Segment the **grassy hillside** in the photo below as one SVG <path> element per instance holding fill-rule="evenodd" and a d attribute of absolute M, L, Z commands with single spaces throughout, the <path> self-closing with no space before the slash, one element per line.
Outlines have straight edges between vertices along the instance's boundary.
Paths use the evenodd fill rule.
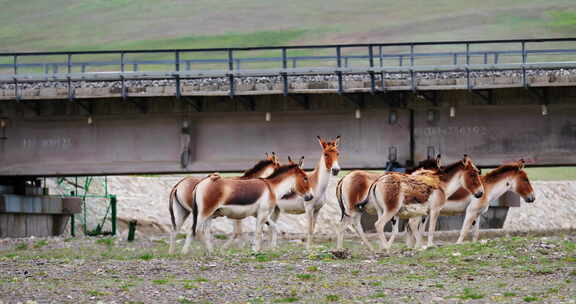
<path fill-rule="evenodd" d="M 450 0 L 424 1 L 360 0 L 356 1 L 336 0 L 308 0 L 304 1 L 262 0 L 195 1 L 177 0 L 34 0 L 20 1 L 0 0 L 0 51 L 115 49 L 220 47 L 295 44 L 409 41 L 548 37 L 563 37 L 576 36 L 576 8 L 573 0 L 470 0 L 454 1 Z"/>

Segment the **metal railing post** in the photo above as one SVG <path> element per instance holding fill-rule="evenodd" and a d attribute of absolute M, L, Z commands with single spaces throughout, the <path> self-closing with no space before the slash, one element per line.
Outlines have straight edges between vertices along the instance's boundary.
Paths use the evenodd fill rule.
<path fill-rule="evenodd" d="M 412 91 L 415 92 L 416 90 L 416 82 L 414 68 L 414 44 L 410 44 L 410 69 L 411 85 Z"/>
<path fill-rule="evenodd" d="M 72 54 L 67 54 L 67 76 L 68 94 L 68 98 L 71 102 L 73 99 L 73 94 L 71 82 L 71 77 L 70 75 L 72 71 Z"/>
<path fill-rule="evenodd" d="M 18 87 L 18 82 L 17 78 L 18 70 L 18 56 L 16 55 L 14 56 L 13 57 L 13 68 L 14 78 L 14 82 L 15 88 L 14 86 L 15 99 L 18 101 L 20 101 L 20 99 Z"/>
<path fill-rule="evenodd" d="M 233 51 L 232 49 L 228 49 L 228 57 L 229 83 L 230 88 L 229 91 L 229 95 L 230 97 L 234 97 L 235 93 L 234 82 L 234 76 L 232 71 L 234 70 L 234 62 Z"/>
<path fill-rule="evenodd" d="M 379 46 L 379 59 L 380 67 L 383 67 L 383 47 L 381 46 Z"/>
<path fill-rule="evenodd" d="M 372 69 L 374 66 L 373 49 L 373 45 L 369 45 L 368 53 L 369 55 L 369 60 L 370 72 L 369 70 L 370 79 L 371 93 L 374 94 L 376 89 L 375 86 L 375 77 L 374 72 Z"/>
<path fill-rule="evenodd" d="M 286 95 L 287 97 L 289 88 L 288 77 L 286 71 L 288 63 L 287 62 L 287 52 L 286 48 L 282 48 L 282 67 L 284 71 L 281 74 L 283 82 L 283 93 L 285 97 Z"/>
<path fill-rule="evenodd" d="M 175 77 L 176 87 L 176 98 L 179 99 L 181 98 L 181 91 L 180 72 L 180 53 L 179 51 L 175 51 L 175 69 L 176 73 Z"/>
<path fill-rule="evenodd" d="M 524 41 L 521 42 L 522 56 L 522 79 L 523 87 L 526 88 L 528 87 L 526 71 L 527 56 L 526 49 L 526 42 Z"/>
<path fill-rule="evenodd" d="M 342 73 L 340 70 L 340 69 L 342 66 L 341 50 L 341 46 L 337 46 L 336 49 L 337 63 L 337 67 L 338 69 L 336 73 L 337 74 L 338 84 L 338 93 L 341 94 L 343 93 L 343 84 Z"/>
<path fill-rule="evenodd" d="M 120 65 L 121 77 L 120 75 L 121 81 L 121 91 L 122 99 L 125 100 L 127 99 L 126 88 L 124 75 L 123 74 L 125 70 L 125 53 L 123 52 L 121 52 L 120 61 Z"/>
<path fill-rule="evenodd" d="M 15 55 L 13 57 L 13 72 L 15 75 L 18 74 L 18 57 L 19 56 Z"/>
<path fill-rule="evenodd" d="M 466 77 L 467 89 L 470 90 L 472 89 L 471 85 L 470 74 L 469 66 L 470 62 L 470 42 L 466 42 Z"/>

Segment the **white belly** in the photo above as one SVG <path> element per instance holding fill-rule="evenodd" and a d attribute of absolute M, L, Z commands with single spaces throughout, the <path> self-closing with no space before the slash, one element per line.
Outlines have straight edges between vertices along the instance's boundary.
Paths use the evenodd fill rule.
<path fill-rule="evenodd" d="M 398 216 L 403 219 L 411 218 L 414 217 L 427 216 L 428 214 L 429 209 L 429 205 L 430 204 L 427 203 L 423 204 L 411 204 L 402 206 L 398 213 Z"/>
<path fill-rule="evenodd" d="M 297 197 L 293 199 L 281 199 L 277 201 L 277 205 L 280 210 L 285 213 L 292 214 L 301 214 L 305 212 L 304 200 L 299 197 Z"/>
<path fill-rule="evenodd" d="M 219 208 L 217 212 L 219 215 L 234 219 L 242 219 L 251 216 L 256 216 L 258 209 L 258 204 L 253 204 L 251 205 L 226 205 Z"/>
<path fill-rule="evenodd" d="M 440 215 L 449 216 L 457 215 L 465 213 L 468 206 L 469 206 L 470 200 L 466 201 L 454 201 L 448 200 L 445 204 L 441 210 Z"/>

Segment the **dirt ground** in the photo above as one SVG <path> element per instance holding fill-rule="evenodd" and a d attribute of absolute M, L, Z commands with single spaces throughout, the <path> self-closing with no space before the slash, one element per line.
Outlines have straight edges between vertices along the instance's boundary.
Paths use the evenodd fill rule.
<path fill-rule="evenodd" d="M 247 244 L 207 256 L 197 241 L 192 253 L 186 256 L 167 254 L 167 239 L 127 241 L 115 238 L 33 238 L 0 240 L 0 303 L 258 303 L 527 303 L 576 303 L 576 233 L 572 230 L 541 236 L 503 236 L 463 245 L 453 245 L 451 241 L 438 241 L 438 247 L 421 251 L 410 250 L 400 243 L 395 244 L 390 254 L 371 254 L 358 240 L 348 238 L 346 252 L 332 252 L 334 243 L 321 239 L 310 252 L 304 250 L 300 237 L 281 241 L 279 249 L 253 253 Z M 217 235 L 217 243 L 222 243 L 225 235 Z"/>

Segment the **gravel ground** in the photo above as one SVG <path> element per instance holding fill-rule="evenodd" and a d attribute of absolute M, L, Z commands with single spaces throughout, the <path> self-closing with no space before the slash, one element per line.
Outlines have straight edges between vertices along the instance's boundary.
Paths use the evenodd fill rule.
<path fill-rule="evenodd" d="M 282 84 L 282 78 L 278 76 L 268 77 L 237 77 L 234 82 L 239 90 L 272 90 L 274 86 Z M 562 80 L 576 81 L 576 69 L 555 69 L 551 70 L 527 70 L 527 78 L 542 77 L 548 82 L 554 82 Z M 222 89 L 230 83 L 227 77 L 213 77 L 211 78 L 183 79 L 181 84 L 190 86 L 195 89 L 209 90 L 217 90 Z M 477 71 L 469 73 L 472 79 L 483 78 L 519 79 L 523 76 L 521 71 L 513 70 L 509 71 Z M 415 74 L 417 81 L 446 79 L 447 80 L 454 80 L 466 78 L 466 72 L 422 72 Z M 298 87 L 299 83 L 337 82 L 337 75 L 311 75 L 309 76 L 290 76 L 289 80 L 293 89 Z M 126 87 L 131 89 L 153 87 L 175 87 L 175 80 L 129 80 L 125 82 Z M 121 89 L 123 84 L 119 81 L 72 81 L 72 88 L 104 88 Z M 22 82 L 18 84 L 20 90 L 47 88 L 68 88 L 68 82 L 48 81 L 46 82 Z M 368 74 L 343 75 L 344 83 L 353 81 L 362 82 L 371 81 Z M 410 79 L 410 73 L 384 73 L 384 80 L 403 80 Z M 0 82 L 0 90 L 14 90 L 14 82 Z M 377 82 L 382 79 L 380 74 L 375 74 Z"/>
<path fill-rule="evenodd" d="M 168 202 L 168 195 L 172 187 L 184 175 L 163 175 L 146 177 L 140 176 L 112 176 L 108 177 L 109 192 L 118 196 L 118 217 L 121 234 L 125 234 L 127 225 L 130 220 L 138 220 L 138 236 L 168 235 L 170 220 L 167 206 Z M 504 224 L 504 229 L 508 231 L 554 229 L 576 229 L 576 203 L 576 181 L 533 181 L 532 185 L 535 190 L 536 201 L 531 204 L 522 202 L 520 207 L 511 208 Z M 316 232 L 320 234 L 332 235 L 340 218 L 340 210 L 335 195 L 335 188 L 339 178 L 331 178 L 327 192 L 326 203 L 320 212 Z M 307 223 L 304 215 L 286 215 L 282 214 L 279 219 L 279 230 L 288 233 L 305 233 L 307 229 Z M 106 201 L 90 199 L 87 203 L 88 213 L 88 225 L 92 230 L 102 219 L 107 209 Z M 213 230 L 218 233 L 228 233 L 232 231 L 232 226 L 229 220 L 222 218 L 218 218 L 212 223 Z M 73 189 L 59 187 L 52 179 L 48 179 L 51 194 L 68 193 Z M 253 218 L 243 219 L 244 231 L 254 231 L 255 222 Z M 98 177 L 93 185 L 94 194 L 104 192 L 102 188 L 97 187 L 104 178 Z M 182 231 L 188 230 L 192 221 L 186 221 Z"/>
<path fill-rule="evenodd" d="M 331 251 L 333 243 L 320 243 L 312 251 L 304 251 L 302 243 L 297 240 L 283 240 L 279 249 L 255 254 L 246 247 L 233 249 L 207 256 L 195 241 L 192 254 L 185 256 L 167 254 L 167 245 L 164 239 L 140 240 L 130 243 L 115 238 L 52 238 L 0 239 L 0 303 L 248 303 L 401 303 L 576 303 L 576 236 L 573 230 L 547 236 L 505 237 L 461 245 L 449 245 L 445 243 L 439 247 L 422 251 L 411 251 L 399 244 L 394 246 L 390 254 L 372 255 L 356 239 L 347 243 L 348 250 L 343 252 Z"/>

